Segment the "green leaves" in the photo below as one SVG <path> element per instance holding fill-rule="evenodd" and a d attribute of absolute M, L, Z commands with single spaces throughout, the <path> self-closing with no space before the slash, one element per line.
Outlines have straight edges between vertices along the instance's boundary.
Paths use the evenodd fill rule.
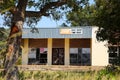
<path fill-rule="evenodd" d="M 7 41 L 6 42 L 8 35 L 7 29 L 1 28 L 0 29 L 0 37 L 1 35 L 0 40 L 0 68 L 4 66 L 3 65 L 1 62 L 3 62 L 4 56 L 5 56 L 4 52 L 6 51 L 6 47 Z"/>
<path fill-rule="evenodd" d="M 3 0 L 3 3 L 0 3 L 0 13 L 3 14 L 8 11 L 12 9 L 14 6 L 15 8 L 16 0 Z"/>
<path fill-rule="evenodd" d="M 73 26 L 88 26 L 94 24 L 92 23 L 93 21 L 95 10 L 94 9 L 94 5 L 89 6 L 89 4 L 87 4 L 82 7 L 77 10 L 79 11 L 73 11 L 69 12 L 67 16 L 68 20 L 68 22 L 69 20 L 72 25 Z"/>
<path fill-rule="evenodd" d="M 120 1 L 118 0 L 96 0 L 96 16 L 94 21 L 95 23 L 95 25 L 99 26 L 100 30 L 99 28 L 99 33 L 97 35 L 98 40 L 108 40 L 108 42 L 112 43 L 116 43 L 120 41 L 120 36 L 114 34 L 120 34 L 120 15 L 119 17 L 120 13 Z"/>
<path fill-rule="evenodd" d="M 27 21 L 28 25 L 36 24 L 41 18 L 43 16 L 50 17 L 55 20 L 58 20 L 62 18 L 62 16 L 64 16 L 69 12 L 74 12 L 79 14 L 80 9 L 86 5 L 88 4 L 88 0 L 28 0 L 28 2 L 26 4 L 27 7 L 25 13 L 27 11 L 31 12 L 32 17 L 30 16 L 26 16 L 28 17 L 25 16 L 26 23 Z M 1 3 L 0 7 L 0 11 L 3 15 L 4 13 L 5 19 L 4 17 L 5 21 L 5 25 L 7 24 L 9 27 L 12 20 L 13 15 L 14 16 L 14 8 L 15 10 L 18 6 L 18 4 L 19 0 L 2 0 L 5 2 Z M 76 17 L 77 21 L 78 20 L 77 18 L 78 14 Z M 8 15 L 8 14 L 12 14 L 12 15 Z M 85 14 L 87 13 L 82 13 Z M 24 16 L 25 14 L 24 12 Z M 28 18 L 27 20 L 26 18 L 27 18 Z M 34 19 L 35 18 L 37 19 Z"/>

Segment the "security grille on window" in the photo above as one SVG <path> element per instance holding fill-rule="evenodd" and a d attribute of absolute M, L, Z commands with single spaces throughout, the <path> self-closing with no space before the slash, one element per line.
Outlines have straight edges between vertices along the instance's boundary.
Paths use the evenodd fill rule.
<path fill-rule="evenodd" d="M 72 29 L 72 33 L 75 34 L 82 34 L 82 29 L 80 28 L 78 29 Z"/>
<path fill-rule="evenodd" d="M 116 63 L 117 65 L 118 59 L 117 57 L 119 57 L 119 47 L 115 46 L 111 46 L 107 48 L 109 48 L 108 54 L 109 52 L 109 63 L 112 64 Z"/>

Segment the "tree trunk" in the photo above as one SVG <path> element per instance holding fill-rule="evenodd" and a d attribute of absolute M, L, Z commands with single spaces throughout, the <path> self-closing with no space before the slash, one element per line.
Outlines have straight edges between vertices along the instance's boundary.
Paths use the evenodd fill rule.
<path fill-rule="evenodd" d="M 6 80 L 19 80 L 18 77 L 17 73 L 18 75 L 18 69 L 16 65 L 15 64 L 17 61 L 20 55 L 20 47 L 22 36 L 22 31 L 23 23 L 24 19 L 23 14 L 21 11 L 17 10 L 16 10 L 13 16 L 12 24 L 10 34 L 8 40 L 7 47 L 8 47 L 5 59 L 4 68 L 5 69 L 4 72 L 4 76 Z"/>

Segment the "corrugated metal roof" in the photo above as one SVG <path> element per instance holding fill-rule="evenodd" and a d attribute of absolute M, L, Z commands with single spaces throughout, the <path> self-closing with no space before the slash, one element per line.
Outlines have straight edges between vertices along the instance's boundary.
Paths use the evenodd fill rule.
<path fill-rule="evenodd" d="M 54 28 L 38 28 L 34 29 L 28 28 L 24 28 L 23 31 L 22 38 L 91 38 L 92 34 L 92 27 L 86 26 L 88 27 L 68 27 Z M 79 34 L 75 33 L 69 34 L 70 33 L 65 34 L 63 33 L 61 34 L 60 32 L 62 28 L 64 31 L 64 29 L 68 29 L 72 31 L 73 29 L 73 31 L 79 29 L 81 30 L 81 33 L 77 33 Z"/>

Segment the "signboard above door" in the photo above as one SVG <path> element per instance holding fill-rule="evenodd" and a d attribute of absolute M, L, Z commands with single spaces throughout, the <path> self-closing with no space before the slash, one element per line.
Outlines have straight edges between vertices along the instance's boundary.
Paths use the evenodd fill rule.
<path fill-rule="evenodd" d="M 83 34 L 83 30 L 80 28 L 74 28 L 70 29 L 60 29 L 60 34 Z"/>

